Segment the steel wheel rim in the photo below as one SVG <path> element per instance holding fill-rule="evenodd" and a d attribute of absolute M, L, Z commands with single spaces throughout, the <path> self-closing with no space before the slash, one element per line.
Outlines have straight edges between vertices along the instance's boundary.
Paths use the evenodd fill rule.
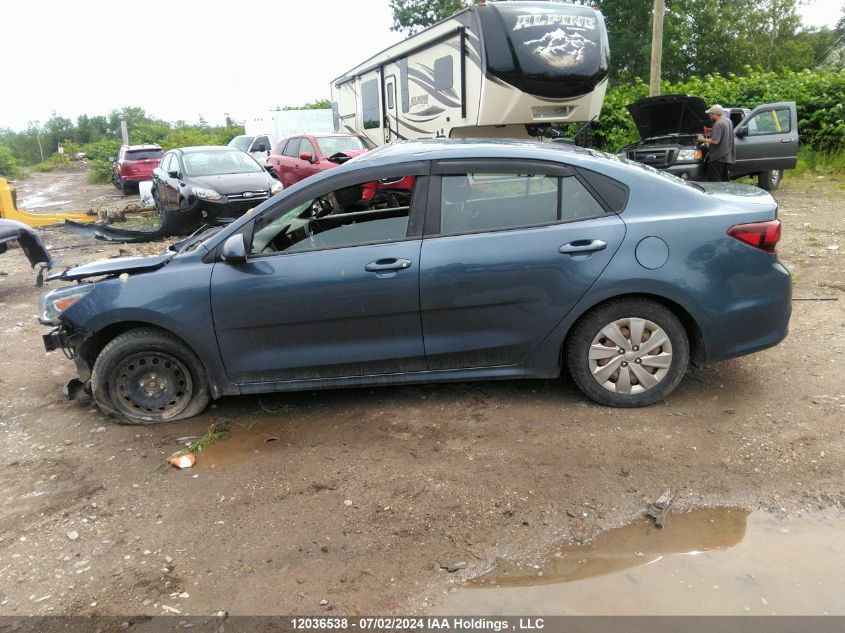
<path fill-rule="evenodd" d="M 134 354 L 121 361 L 113 373 L 109 384 L 112 403 L 123 412 L 131 416 L 167 418 L 177 415 L 187 407 L 192 397 L 192 382 L 190 373 L 181 361 L 169 354 L 156 351 L 147 351 Z"/>
<path fill-rule="evenodd" d="M 594 380 L 606 390 L 621 395 L 637 395 L 653 389 L 665 379 L 673 364 L 673 352 L 670 338 L 663 328 L 648 319 L 636 317 L 625 317 L 611 322 L 601 328 L 593 339 L 589 349 L 588 358 L 590 372 Z"/>
<path fill-rule="evenodd" d="M 782 170 L 773 170 L 771 173 L 771 181 L 773 185 L 778 185 L 781 179 L 782 175 Z"/>

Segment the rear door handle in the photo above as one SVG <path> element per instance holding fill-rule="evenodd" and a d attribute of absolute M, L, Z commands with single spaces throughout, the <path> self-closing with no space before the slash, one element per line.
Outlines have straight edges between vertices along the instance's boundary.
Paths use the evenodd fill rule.
<path fill-rule="evenodd" d="M 603 250 L 607 247 L 607 243 L 602 240 L 577 240 L 561 246 L 558 251 L 563 254 L 569 254 L 584 253 Z"/>
<path fill-rule="evenodd" d="M 791 143 L 793 139 L 787 138 L 788 139 L 783 139 L 782 138 L 781 143 Z"/>
<path fill-rule="evenodd" d="M 406 259 L 386 258 L 384 259 L 380 259 L 369 263 L 365 266 L 365 270 L 369 272 L 375 272 L 396 271 L 406 269 L 412 266 L 412 262 Z"/>

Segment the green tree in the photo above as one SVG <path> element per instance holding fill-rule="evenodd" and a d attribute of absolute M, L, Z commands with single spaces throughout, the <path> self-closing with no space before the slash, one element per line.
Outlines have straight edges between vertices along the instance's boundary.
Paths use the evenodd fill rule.
<path fill-rule="evenodd" d="M 313 102 L 309 103 L 299 106 L 284 106 L 281 110 L 318 109 L 331 109 L 332 105 L 330 99 L 318 99 Z"/>
<path fill-rule="evenodd" d="M 411 35 L 465 8 L 471 4 L 471 0 L 390 0 L 389 5 L 393 13 L 393 23 L 391 30 L 402 32 L 407 35 Z"/>
<path fill-rule="evenodd" d="M 14 179 L 20 175 L 20 169 L 17 161 L 11 149 L 3 145 L 0 145 L 0 176 L 10 179 Z"/>

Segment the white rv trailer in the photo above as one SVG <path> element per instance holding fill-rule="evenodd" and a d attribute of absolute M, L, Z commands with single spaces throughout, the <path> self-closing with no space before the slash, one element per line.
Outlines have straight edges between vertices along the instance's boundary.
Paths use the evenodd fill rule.
<path fill-rule="evenodd" d="M 592 7 L 548 1 L 515 1 L 482 3 L 462 11 L 385 50 L 332 81 L 332 101 L 335 130 L 364 134 L 377 144 L 395 140 L 440 137 L 493 137 L 526 138 L 548 135 L 550 122 L 589 122 L 599 114 L 607 86 L 609 47 L 603 15 Z"/>

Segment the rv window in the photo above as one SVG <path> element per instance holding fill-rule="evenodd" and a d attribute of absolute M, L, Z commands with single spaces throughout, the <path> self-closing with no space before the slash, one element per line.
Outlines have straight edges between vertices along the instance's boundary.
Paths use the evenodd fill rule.
<path fill-rule="evenodd" d="M 453 234 L 510 229 L 557 222 L 559 215 L 559 179 L 553 176 L 522 174 L 487 174 L 475 173 L 461 176 L 443 176 L 442 181 L 441 208 L 441 234 Z"/>
<path fill-rule="evenodd" d="M 366 129 L 376 128 L 380 127 L 380 116 L 378 79 L 373 79 L 362 83 L 362 104 L 363 126 Z"/>
<path fill-rule="evenodd" d="M 256 226 L 251 247 L 251 256 L 257 256 L 339 248 L 406 239 L 411 199 L 416 180 L 414 175 L 380 181 L 370 181 L 332 191 L 280 213 L 279 217 L 269 217 L 267 223 Z"/>
<path fill-rule="evenodd" d="M 392 81 L 388 84 L 387 91 L 387 109 L 391 111 L 393 110 L 395 102 L 395 87 Z"/>
<path fill-rule="evenodd" d="M 285 148 L 284 153 L 285 156 L 294 157 L 298 157 L 301 138 L 295 138 L 290 140 L 289 140 Z"/>
<path fill-rule="evenodd" d="M 440 91 L 453 89 L 453 60 L 451 54 L 437 59 L 434 63 L 434 79 L 435 89 Z"/>

